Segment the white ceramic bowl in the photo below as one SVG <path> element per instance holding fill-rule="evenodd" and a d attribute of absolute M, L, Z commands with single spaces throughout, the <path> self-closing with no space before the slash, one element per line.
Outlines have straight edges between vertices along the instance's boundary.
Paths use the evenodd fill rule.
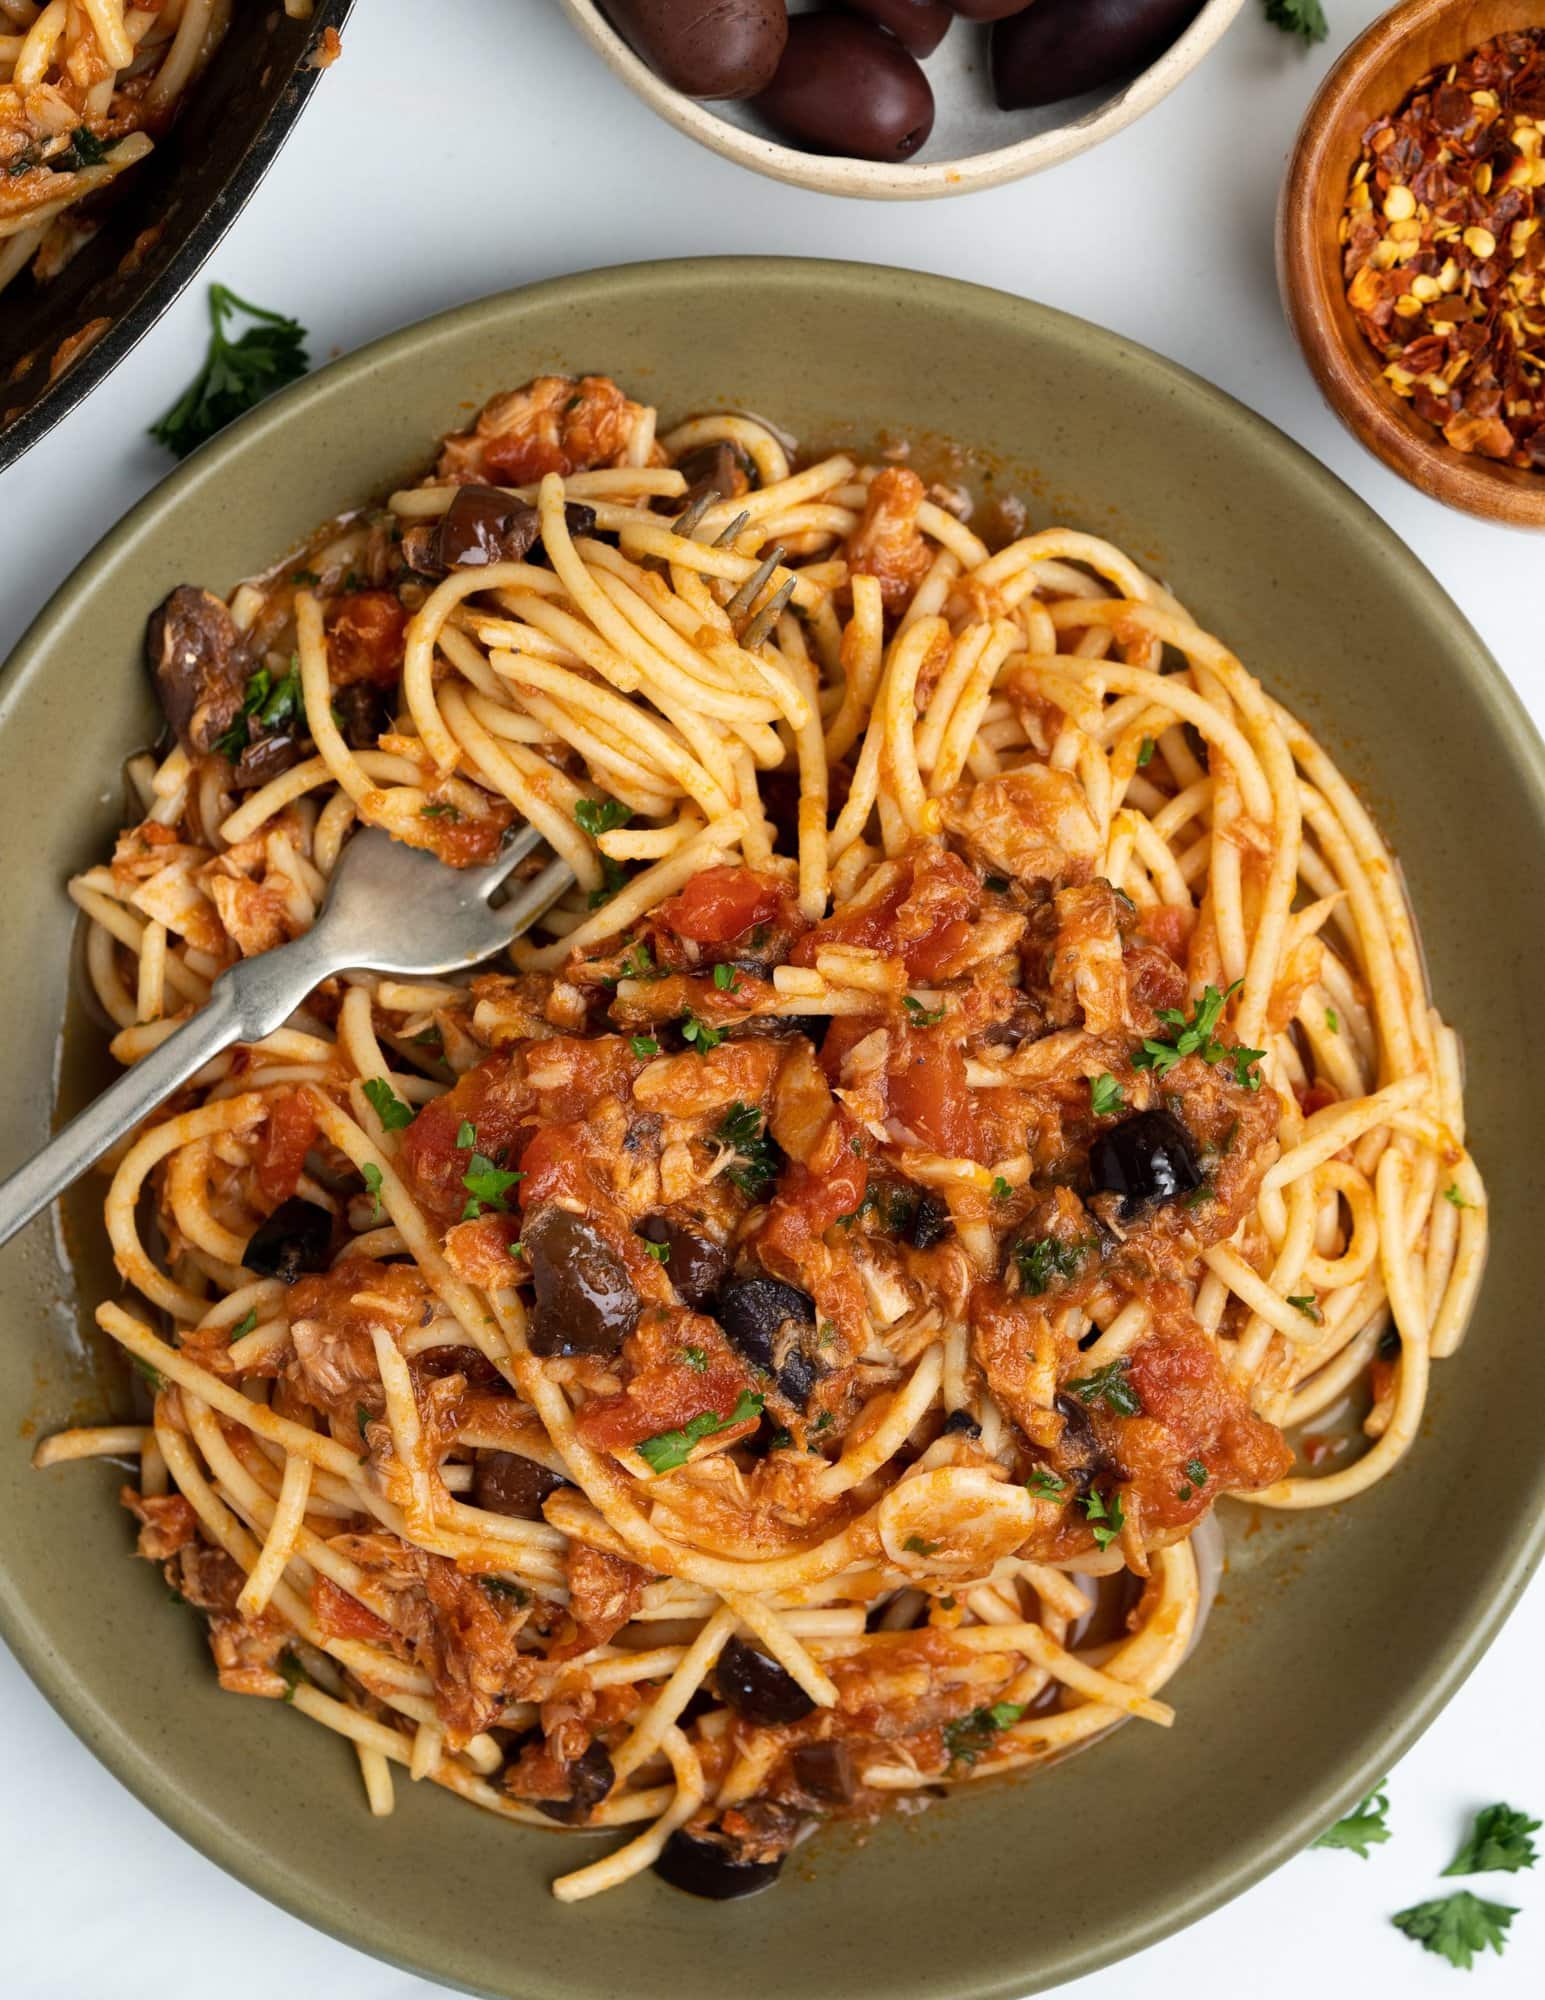
<path fill-rule="evenodd" d="M 1108 97 L 1094 93 L 1056 105 L 1014 112 L 1000 110 L 991 98 L 985 30 L 961 19 L 924 65 L 938 106 L 934 130 L 919 156 L 899 166 L 809 153 L 767 138 L 750 107 L 737 102 L 697 102 L 666 84 L 614 29 L 597 0 L 560 0 L 577 30 L 636 95 L 679 130 L 711 149 L 766 176 L 815 191 L 879 199 L 915 199 L 958 194 L 1022 178 L 1088 150 L 1133 122 L 1160 101 L 1203 59 L 1233 21 L 1244 0 L 1207 0 L 1187 29 L 1149 68 Z M 807 0 L 791 0 L 791 12 L 806 11 Z"/>

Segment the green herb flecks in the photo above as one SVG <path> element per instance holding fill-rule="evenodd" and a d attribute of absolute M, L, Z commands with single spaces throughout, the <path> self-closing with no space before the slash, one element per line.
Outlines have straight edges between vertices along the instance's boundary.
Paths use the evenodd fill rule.
<path fill-rule="evenodd" d="M 1130 1365 L 1129 1358 L 1122 1356 L 1097 1369 L 1089 1376 L 1070 1380 L 1066 1386 L 1087 1405 L 1102 1403 L 1114 1413 L 1129 1417 L 1141 1414 L 1143 1406 L 1140 1396 L 1127 1378 Z"/>
<path fill-rule="evenodd" d="M 362 1087 L 367 1100 L 385 1131 L 402 1130 L 413 1122 L 416 1113 L 394 1093 L 389 1082 L 384 1078 L 371 1078 L 364 1081 Z"/>
<path fill-rule="evenodd" d="M 642 1440 L 637 1445 L 638 1453 L 657 1475 L 679 1468 L 686 1463 L 694 1446 L 702 1440 L 739 1425 L 760 1414 L 764 1398 L 749 1391 L 742 1391 L 731 1414 L 726 1418 L 711 1410 L 702 1411 L 681 1428 L 668 1430 Z"/>

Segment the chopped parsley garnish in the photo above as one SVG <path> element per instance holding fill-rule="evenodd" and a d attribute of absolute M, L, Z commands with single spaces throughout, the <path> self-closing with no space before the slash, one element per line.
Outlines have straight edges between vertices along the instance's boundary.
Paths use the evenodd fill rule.
<path fill-rule="evenodd" d="M 696 1049 L 699 1054 L 704 1054 L 719 1044 L 724 1038 L 722 1030 L 716 1029 L 701 1020 L 689 1010 L 679 1024 L 679 1030 L 684 1041 Z"/>
<path fill-rule="evenodd" d="M 937 1024 L 945 1018 L 946 1008 L 942 1005 L 932 1010 L 926 1009 L 921 1001 L 911 995 L 905 995 L 903 1004 L 914 1027 L 925 1027 Z"/>
<path fill-rule="evenodd" d="M 286 1691 L 282 1698 L 285 1703 L 292 1704 L 297 1687 L 311 1683 L 299 1660 L 290 1651 L 286 1651 L 277 1662 L 277 1670 L 286 1683 Z"/>
<path fill-rule="evenodd" d="M 52 170 L 71 172 L 102 164 L 107 157 L 107 146 L 83 123 L 74 130 L 68 147 L 48 162 Z"/>
<path fill-rule="evenodd" d="M 736 1159 L 725 1171 L 727 1178 L 749 1201 L 758 1202 L 765 1198 L 777 1180 L 782 1152 L 765 1131 L 764 1115 L 759 1108 L 736 1101 L 728 1109 L 712 1136 L 717 1141 L 733 1149 Z"/>
<path fill-rule="evenodd" d="M 449 802 L 437 802 L 423 806 L 420 810 L 420 817 L 435 819 L 445 819 L 451 822 L 459 822 L 461 815 L 459 808 Z"/>
<path fill-rule="evenodd" d="M 1198 1486 L 1206 1485 L 1209 1477 L 1209 1471 L 1205 1463 L 1198 1458 L 1193 1457 L 1186 1462 L 1185 1469 L 1187 1477 Z"/>
<path fill-rule="evenodd" d="M 812 1428 L 816 1432 L 821 1432 L 829 1428 L 833 1421 L 833 1413 L 829 1409 L 821 1412 Z"/>
<path fill-rule="evenodd" d="M 498 1576 L 484 1575 L 478 1579 L 485 1591 L 494 1596 L 511 1600 L 518 1606 L 523 1606 L 530 1602 L 530 1592 L 517 1582 Z"/>
<path fill-rule="evenodd" d="M 1540 1830 L 1542 1822 L 1499 1802 L 1477 1812 L 1471 1833 L 1443 1874 L 1447 1876 L 1466 1875 L 1487 1872 L 1514 1872 L 1535 1866 L 1537 1855 L 1531 1835 Z"/>
<path fill-rule="evenodd" d="M 1286 1299 L 1286 1303 L 1315 1324 L 1323 1324 L 1323 1314 L 1314 1293 L 1300 1295 L 1289 1295 Z"/>
<path fill-rule="evenodd" d="M 1001 1201 L 1009 1199 L 1013 1191 L 1012 1186 L 1006 1178 L 1000 1175 L 994 1177 L 991 1190 L 992 1198 L 996 1201 Z"/>
<path fill-rule="evenodd" d="M 644 1252 L 655 1261 L 663 1265 L 669 1262 L 670 1255 L 670 1246 L 668 1242 L 657 1242 L 647 1239 L 641 1239 Z"/>
<path fill-rule="evenodd" d="M 936 1552 L 940 1546 L 939 1542 L 926 1540 L 919 1535 L 914 1534 L 906 1538 L 902 1545 L 905 1551 L 926 1557 Z"/>
<path fill-rule="evenodd" d="M 1325 1024 L 1328 1031 L 1335 1036 L 1340 1033 L 1339 1015 L 1334 1008 L 1327 1007 L 1325 1011 Z"/>
<path fill-rule="evenodd" d="M 1026 1483 L 1028 1491 L 1036 1498 L 1058 1499 L 1065 1493 L 1067 1482 L 1048 1468 L 1041 1468 Z"/>
<path fill-rule="evenodd" d="M 742 1391 L 731 1414 L 726 1418 L 711 1410 L 700 1412 L 679 1429 L 667 1430 L 641 1440 L 636 1447 L 639 1454 L 657 1475 L 685 1465 L 694 1446 L 704 1439 L 739 1425 L 760 1414 L 764 1398 L 749 1391 Z"/>
<path fill-rule="evenodd" d="M 143 1378 L 152 1389 L 158 1393 L 166 1389 L 166 1381 L 158 1370 L 138 1356 L 130 1355 L 130 1364 Z"/>
<path fill-rule="evenodd" d="M 1147 1068 L 1162 1076 L 1185 1056 L 1195 1053 L 1210 1064 L 1215 1064 L 1230 1053 L 1216 1037 L 1215 1032 L 1227 1002 L 1244 982 L 1238 979 L 1222 993 L 1207 984 L 1189 1019 L 1178 1009 L 1159 1009 L 1157 1018 L 1175 1031 L 1171 1039 L 1145 1038 L 1141 1048 L 1131 1057 L 1133 1068 Z"/>
<path fill-rule="evenodd" d="M 593 838 L 626 825 L 631 817 L 630 809 L 617 800 L 609 798 L 598 801 L 585 797 L 576 801 L 573 810 L 573 817 L 582 830 Z"/>
<path fill-rule="evenodd" d="M 732 993 L 736 990 L 738 976 L 735 968 L 727 963 L 719 963 L 714 966 L 712 975 L 715 988 L 723 992 Z"/>
<path fill-rule="evenodd" d="M 1108 1502 L 1097 1489 L 1091 1489 L 1084 1499 L 1085 1512 L 1092 1526 L 1093 1537 L 1098 1547 L 1103 1551 L 1120 1536 L 1125 1526 L 1125 1518 L 1119 1489 L 1113 1492 Z"/>
<path fill-rule="evenodd" d="M 621 864 L 603 853 L 600 857 L 603 879 L 601 886 L 589 893 L 588 908 L 593 909 L 601 907 L 619 892 L 624 883 L 625 877 Z"/>
<path fill-rule="evenodd" d="M 373 1199 L 372 1220 L 378 1220 L 383 1210 L 380 1195 L 383 1178 L 381 1169 L 372 1162 L 367 1162 L 362 1170 L 365 1187 Z"/>
<path fill-rule="evenodd" d="M 1107 1072 L 1090 1079 L 1092 1114 L 1098 1117 L 1114 1116 L 1124 1109 L 1125 1102 L 1122 1090 L 1114 1077 Z"/>
<path fill-rule="evenodd" d="M 1267 21 L 1288 33 L 1297 35 L 1309 44 L 1324 40 L 1328 32 L 1328 24 L 1321 0 L 1265 0 L 1265 13 Z"/>
<path fill-rule="evenodd" d="M 367 1432 L 367 1427 L 372 1420 L 371 1414 L 367 1407 L 362 1404 L 356 1404 L 356 1419 L 358 1432 L 361 1440 L 368 1443 Z"/>
<path fill-rule="evenodd" d="M 1048 1291 L 1056 1279 L 1072 1279 L 1093 1246 L 1093 1238 L 1070 1244 L 1049 1236 L 1014 1245 L 1013 1254 L 1018 1269 L 1022 1291 L 1038 1296 Z"/>
<path fill-rule="evenodd" d="M 215 741 L 214 748 L 231 762 L 236 762 L 251 743 L 253 725 L 260 729 L 282 729 L 304 714 L 304 703 L 298 661 L 294 657 L 288 673 L 276 683 L 268 666 L 259 666 L 248 679 L 241 708 L 233 722 Z"/>
<path fill-rule="evenodd" d="M 443 1048 L 443 1036 L 439 1027 L 431 1025 L 413 1036 L 411 1040 L 414 1045 L 429 1048 Z"/>
<path fill-rule="evenodd" d="M 289 581 L 292 586 L 301 586 L 312 587 L 320 584 L 321 578 L 318 572 L 308 568 L 301 568 L 290 573 Z"/>
<path fill-rule="evenodd" d="M 385 1078 L 371 1078 L 363 1082 L 363 1091 L 381 1124 L 386 1131 L 400 1130 L 412 1123 L 415 1115 L 414 1111 L 396 1095 Z"/>
<path fill-rule="evenodd" d="M 1131 1363 L 1124 1355 L 1104 1365 L 1089 1376 L 1070 1380 L 1066 1386 L 1087 1405 L 1103 1402 L 1108 1409 L 1124 1416 L 1140 1415 L 1144 1406 L 1137 1392 L 1126 1378 Z"/>
<path fill-rule="evenodd" d="M 476 1131 L 472 1122 L 464 1119 L 459 1124 L 455 1141 L 456 1149 L 465 1150 L 475 1149 L 476 1144 Z"/>
<path fill-rule="evenodd" d="M 484 1208 L 507 1212 L 508 1204 L 504 1198 L 508 1190 L 525 1176 L 522 1171 L 503 1169 L 481 1152 L 473 1152 L 468 1168 L 462 1177 L 462 1184 L 471 1198 L 464 1209 L 462 1220 L 475 1219 Z"/>
<path fill-rule="evenodd" d="M 180 398 L 151 428 L 150 435 L 177 456 L 182 458 L 275 390 L 307 373 L 306 330 L 295 320 L 249 303 L 221 284 L 211 284 L 209 291 L 211 334 L 204 366 Z M 236 311 L 254 322 L 234 341 L 227 336 L 226 321 Z"/>
<path fill-rule="evenodd" d="M 1141 740 L 1136 759 L 1136 767 L 1140 769 L 1145 768 L 1151 762 L 1155 752 L 1155 743 L 1153 737 L 1145 736 Z"/>
<path fill-rule="evenodd" d="M 258 1319 L 257 1310 L 253 1307 L 233 1329 L 230 1335 L 230 1342 L 233 1343 L 243 1338 L 255 1329 Z"/>
<path fill-rule="evenodd" d="M 942 1734 L 951 1764 L 972 1764 L 993 1747 L 994 1740 L 1001 1732 L 1017 1723 L 1025 1713 L 1025 1704 L 999 1702 L 987 1707 L 976 1709 L 966 1716 L 945 1725 Z"/>
<path fill-rule="evenodd" d="M 1451 1184 L 1444 1189 L 1444 1198 L 1456 1208 L 1461 1210 L 1473 1208 L 1475 1204 L 1466 1199 L 1459 1191 L 1457 1184 Z"/>
<path fill-rule="evenodd" d="M 1312 1845 L 1318 1848 L 1347 1849 L 1366 1859 L 1372 1846 L 1387 1842 L 1392 1837 L 1385 1821 L 1389 1804 L 1385 1781 L 1381 1781 L 1357 1806 L 1318 1836 Z"/>
<path fill-rule="evenodd" d="M 1395 1915 L 1391 1920 L 1402 1933 L 1460 1969 L 1471 1969 L 1476 1954 L 1489 1948 L 1500 1955 L 1506 1946 L 1508 1929 L 1517 1908 L 1484 1901 L 1466 1889 L 1444 1898 L 1421 1903 Z"/>
<path fill-rule="evenodd" d="M 701 1373 L 706 1372 L 708 1364 L 707 1352 L 699 1346 L 687 1346 L 679 1350 L 681 1360 L 695 1372 Z"/>
<path fill-rule="evenodd" d="M 631 1038 L 632 1053 L 641 1060 L 649 1060 L 659 1055 L 659 1044 L 656 1038 L 648 1036 L 635 1036 Z"/>
<path fill-rule="evenodd" d="M 655 966 L 649 944 L 642 941 L 629 949 L 619 962 L 619 978 L 630 978 L 647 982 L 661 980 L 668 976 L 664 970 Z"/>

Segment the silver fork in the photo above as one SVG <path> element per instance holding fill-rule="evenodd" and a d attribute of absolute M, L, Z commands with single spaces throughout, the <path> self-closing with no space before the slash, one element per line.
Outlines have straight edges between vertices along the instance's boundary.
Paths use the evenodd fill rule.
<path fill-rule="evenodd" d="M 70 1122 L 36 1157 L 0 1183 L 0 1244 L 4 1243 L 211 1059 L 235 1043 L 257 1041 L 281 1026 L 323 979 L 348 970 L 422 976 L 466 971 L 490 958 L 531 926 L 575 880 L 568 864 L 556 858 L 497 905 L 491 900 L 517 866 L 540 845 L 540 835 L 527 825 L 487 865 L 458 870 L 373 828 L 361 829 L 347 842 L 333 872 L 327 897 L 314 925 L 296 941 L 235 964 L 216 979 L 206 1005 Z"/>

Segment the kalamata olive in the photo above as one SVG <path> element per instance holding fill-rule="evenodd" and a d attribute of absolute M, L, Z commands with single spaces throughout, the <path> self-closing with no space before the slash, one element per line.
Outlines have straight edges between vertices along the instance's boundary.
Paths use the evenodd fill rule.
<path fill-rule="evenodd" d="M 756 108 L 780 134 L 807 150 L 893 163 L 905 162 L 926 142 L 934 122 L 934 99 L 925 74 L 904 45 L 871 22 L 846 14 L 820 12 L 796 16 L 789 24 L 788 42 L 775 77 L 756 99 Z"/>
<path fill-rule="evenodd" d="M 954 1227 L 948 1204 L 934 1190 L 925 1190 L 920 1197 L 906 1228 L 907 1240 L 916 1248 L 922 1250 L 930 1249 L 954 1233 Z"/>
<path fill-rule="evenodd" d="M 430 573 L 444 573 L 454 569 L 522 560 L 539 540 L 539 511 L 528 503 L 493 487 L 471 484 L 460 487 L 436 525 L 430 548 Z"/>
<path fill-rule="evenodd" d="M 945 1420 L 944 1429 L 946 1433 L 963 1435 L 970 1438 L 980 1438 L 982 1429 L 981 1424 L 964 1408 L 957 1408 L 950 1411 Z"/>
<path fill-rule="evenodd" d="M 1116 1192 L 1122 1197 L 1121 1214 L 1129 1217 L 1146 1205 L 1188 1195 L 1201 1185 L 1203 1178 L 1191 1135 L 1176 1117 L 1161 1108 L 1135 1114 L 1101 1133 L 1090 1148 L 1091 1183 L 1096 1192 Z"/>
<path fill-rule="evenodd" d="M 367 681 L 356 681 L 333 691 L 332 706 L 345 740 L 352 749 L 374 749 L 390 720 L 390 704 L 384 690 Z M 250 750 L 237 767 L 238 784 L 244 782 L 244 772 Z"/>
<path fill-rule="evenodd" d="M 664 1268 L 678 1296 L 684 1304 L 695 1308 L 706 1304 L 718 1290 L 729 1269 L 730 1257 L 727 1249 L 668 1215 L 647 1216 L 637 1227 L 637 1233 L 650 1242 L 667 1246 L 668 1254 Z"/>
<path fill-rule="evenodd" d="M 802 1793 L 811 1800 L 825 1804 L 849 1803 L 857 1795 L 852 1755 L 848 1745 L 839 1738 L 796 1745 L 790 1756 L 791 1772 Z"/>
<path fill-rule="evenodd" d="M 865 15 L 892 34 L 917 58 L 925 58 L 937 48 L 951 25 L 954 15 L 946 0 L 842 0 L 842 4 L 851 11 Z"/>
<path fill-rule="evenodd" d="M 1198 13 L 1203 0 L 1035 0 L 1033 4 L 994 26 L 991 41 L 992 82 L 996 102 L 1006 110 L 1051 104 L 1108 86 L 1145 68 L 1165 50 Z"/>
<path fill-rule="evenodd" d="M 728 1848 L 716 1841 L 695 1836 L 679 1830 L 672 1834 L 654 1865 L 654 1872 L 670 1885 L 692 1895 L 711 1900 L 731 1900 L 746 1897 L 772 1885 L 782 1869 L 782 1856 L 769 1862 L 737 1861 Z"/>
<path fill-rule="evenodd" d="M 964 19 L 976 23 L 991 23 L 1023 11 L 1034 0 L 948 0 L 954 12 Z"/>
<path fill-rule="evenodd" d="M 1116 1470 L 1116 1463 L 1100 1443 L 1095 1432 L 1089 1408 L 1076 1396 L 1060 1393 L 1054 1398 L 1054 1408 L 1065 1420 L 1060 1446 L 1070 1482 L 1076 1494 L 1082 1496 L 1088 1492 L 1095 1478 Z"/>
<path fill-rule="evenodd" d="M 814 1339 L 816 1327 L 815 1305 L 807 1294 L 781 1281 L 764 1276 L 748 1279 L 730 1279 L 721 1289 L 711 1308 L 732 1346 L 756 1368 L 774 1377 L 783 1395 L 803 1409 L 820 1371 L 803 1343 Z"/>
<path fill-rule="evenodd" d="M 248 1270 L 292 1285 L 301 1274 L 325 1271 L 329 1264 L 333 1221 L 328 1212 L 295 1195 L 281 1204 L 257 1229 L 247 1243 L 242 1262 Z"/>
<path fill-rule="evenodd" d="M 768 1654 L 738 1637 L 732 1637 L 721 1652 L 713 1675 L 722 1701 L 757 1727 L 774 1727 L 800 1720 L 812 1713 L 816 1704 L 783 1667 Z"/>
<path fill-rule="evenodd" d="M 561 1476 L 522 1454 L 491 1449 L 477 1449 L 474 1462 L 472 1498 L 475 1505 L 484 1510 L 519 1519 L 536 1520 L 542 1517 L 542 1503 L 552 1492 L 567 1483 Z"/>
<path fill-rule="evenodd" d="M 193 754 L 207 753 L 230 728 L 240 712 L 253 663 L 226 604 L 211 593 L 186 585 L 175 588 L 151 615 L 146 627 L 145 656 L 160 705 L 181 746 Z"/>
<path fill-rule="evenodd" d="M 303 760 L 307 753 L 301 739 L 284 730 L 251 736 L 234 765 L 234 781 L 238 789 L 246 790 L 259 788 Z M 339 696 L 358 692 L 374 694 L 368 683 L 356 683 L 338 692 Z M 371 737 L 369 745 L 360 747 L 375 747 L 376 737 Z"/>
<path fill-rule="evenodd" d="M 788 30 L 786 0 L 605 0 L 606 10 L 622 34 L 667 83 L 691 97 L 706 99 L 736 99 L 754 96 L 770 81 L 783 51 Z"/>
<path fill-rule="evenodd" d="M 591 1223 L 561 1206 L 551 1205 L 538 1210 L 522 1226 L 522 1241 L 532 1270 L 536 1301 L 527 1332 L 532 1352 L 544 1357 L 586 1354 L 615 1355 L 636 1326 L 641 1304 L 620 1256 Z"/>
<path fill-rule="evenodd" d="M 588 1820 L 593 1809 L 607 1797 L 615 1781 L 614 1767 L 605 1746 L 594 1739 L 578 1759 L 564 1767 L 571 1786 L 570 1798 L 562 1800 L 541 1799 L 532 1801 L 545 1816 L 567 1825 L 581 1825 Z"/>
<path fill-rule="evenodd" d="M 726 441 L 721 440 L 690 453 L 679 462 L 677 468 L 687 482 L 686 490 L 679 499 L 668 502 L 671 512 L 684 511 L 701 499 L 716 497 L 722 499 L 733 498 L 740 489 L 741 460 L 734 447 Z"/>

